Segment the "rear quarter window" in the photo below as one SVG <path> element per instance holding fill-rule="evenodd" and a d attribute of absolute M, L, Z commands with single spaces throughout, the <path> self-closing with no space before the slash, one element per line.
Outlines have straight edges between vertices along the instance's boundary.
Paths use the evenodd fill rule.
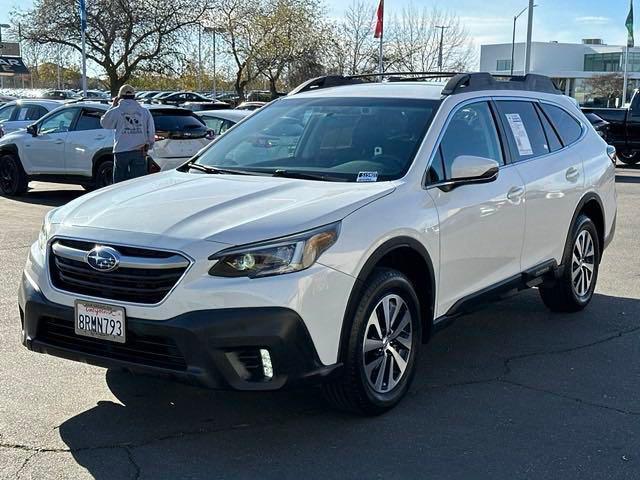
<path fill-rule="evenodd" d="M 563 109 L 559 107 L 547 104 L 541 104 L 541 108 L 548 117 L 558 133 L 562 141 L 565 146 L 569 145 L 577 141 L 582 136 L 582 126 L 576 119 Z"/>

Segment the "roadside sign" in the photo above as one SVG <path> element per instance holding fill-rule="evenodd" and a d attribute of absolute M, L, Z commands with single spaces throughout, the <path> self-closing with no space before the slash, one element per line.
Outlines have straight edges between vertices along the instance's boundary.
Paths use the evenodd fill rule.
<path fill-rule="evenodd" d="M 15 42 L 0 42 L 0 56 L 20 56 L 20 47 L 19 43 Z"/>
<path fill-rule="evenodd" d="M 21 57 L 0 56 L 0 75 L 7 76 L 18 74 L 28 74 L 29 72 Z"/>

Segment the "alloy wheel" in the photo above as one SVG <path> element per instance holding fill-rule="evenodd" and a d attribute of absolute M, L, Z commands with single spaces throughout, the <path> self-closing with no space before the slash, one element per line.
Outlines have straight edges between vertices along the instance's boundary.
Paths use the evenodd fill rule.
<path fill-rule="evenodd" d="M 582 230 L 579 234 L 574 245 L 571 266 L 572 280 L 572 284 L 575 294 L 582 299 L 588 296 L 593 280 L 595 268 L 595 251 L 594 242 L 591 233 L 586 230 Z"/>
<path fill-rule="evenodd" d="M 398 385 L 405 374 L 413 346 L 412 323 L 412 317 L 408 305 L 399 295 L 389 294 L 382 298 L 373 310 L 368 320 L 365 330 L 363 346 L 363 363 L 365 375 L 370 386 L 374 391 L 380 394 L 388 393 Z"/>

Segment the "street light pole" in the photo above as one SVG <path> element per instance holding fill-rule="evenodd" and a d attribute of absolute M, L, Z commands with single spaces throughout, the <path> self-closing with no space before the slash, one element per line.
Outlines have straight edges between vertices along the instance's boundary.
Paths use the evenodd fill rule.
<path fill-rule="evenodd" d="M 213 50 L 212 54 L 213 64 L 213 83 L 212 87 L 214 100 L 217 95 L 216 80 L 216 35 L 220 30 L 214 27 L 205 27 L 204 29 L 205 33 L 212 33 L 212 46 Z"/>
<path fill-rule="evenodd" d="M 518 14 L 514 16 L 513 21 L 513 30 L 512 41 L 511 58 L 511 62 L 510 73 L 512 77 L 514 73 L 515 42 L 516 32 L 516 27 L 517 21 L 521 15 L 531 7 L 527 6 L 521 10 Z M 534 3 L 533 7 L 537 7 L 538 5 Z"/>
<path fill-rule="evenodd" d="M 525 57 L 525 66 L 524 73 L 525 75 L 530 72 L 531 64 L 532 37 L 533 23 L 533 18 L 534 0 L 529 0 L 528 13 L 528 20 L 527 39 Z"/>
<path fill-rule="evenodd" d="M 198 22 L 197 26 L 198 30 L 198 73 L 197 88 L 199 92 L 202 91 L 202 42 L 201 38 L 202 28 Z"/>
<path fill-rule="evenodd" d="M 449 26 L 435 26 L 436 29 L 440 29 L 439 55 L 438 56 L 438 70 L 441 71 L 443 70 L 443 48 L 444 34 L 444 30 L 445 30 L 451 27 Z"/>

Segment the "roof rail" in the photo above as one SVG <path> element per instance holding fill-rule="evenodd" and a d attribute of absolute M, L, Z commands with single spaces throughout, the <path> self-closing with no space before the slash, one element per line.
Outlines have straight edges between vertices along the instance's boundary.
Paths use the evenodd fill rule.
<path fill-rule="evenodd" d="M 336 75 L 323 76 L 311 79 L 303 83 L 291 91 L 288 95 L 294 95 L 308 91 L 333 87 L 366 83 L 382 78 L 390 82 L 404 82 L 428 80 L 451 77 L 442 91 L 445 96 L 474 91 L 491 90 L 522 90 L 556 94 L 562 94 L 549 77 L 536 74 L 528 74 L 524 76 L 492 75 L 484 72 L 474 73 L 442 72 L 391 72 L 382 74 L 378 73 L 361 74 L 348 76 Z"/>
<path fill-rule="evenodd" d="M 313 78 L 301 84 L 290 92 L 288 95 L 295 95 L 307 91 L 332 87 L 365 83 L 365 80 L 374 81 L 382 77 L 388 79 L 388 81 L 416 81 L 428 79 L 443 78 L 453 77 L 458 72 L 389 72 L 384 74 L 376 73 L 360 74 L 347 76 L 337 75 L 330 75 Z M 417 74 L 418 78 L 410 77 Z"/>
<path fill-rule="evenodd" d="M 492 75 L 488 73 L 468 73 L 464 74 L 459 74 L 451 78 L 441 93 L 444 95 L 451 95 L 474 91 L 491 90 L 522 90 L 539 92 L 543 93 L 562 94 L 549 77 L 536 74 L 528 74 L 524 76 Z M 498 80 L 502 78 L 507 80 Z"/>

